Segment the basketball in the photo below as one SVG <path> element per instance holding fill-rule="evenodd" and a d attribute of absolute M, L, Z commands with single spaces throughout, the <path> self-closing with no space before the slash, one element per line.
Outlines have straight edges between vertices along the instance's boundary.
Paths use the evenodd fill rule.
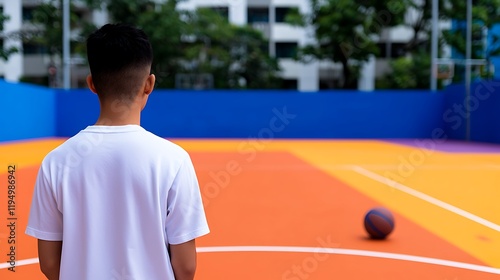
<path fill-rule="evenodd" d="M 394 218 L 391 212 L 386 209 L 381 207 L 377 207 L 372 209 L 367 212 L 364 218 L 364 225 L 365 229 L 369 235 L 373 239 L 384 239 L 393 231 L 394 227 Z"/>

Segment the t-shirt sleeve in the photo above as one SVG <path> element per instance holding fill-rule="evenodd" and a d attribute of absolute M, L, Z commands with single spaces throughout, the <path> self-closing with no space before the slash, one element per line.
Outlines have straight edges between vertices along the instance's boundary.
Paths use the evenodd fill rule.
<path fill-rule="evenodd" d="M 198 182 L 194 168 L 188 155 L 187 158 L 182 165 L 179 170 L 168 193 L 167 206 L 166 231 L 169 243 L 174 245 L 183 243 L 209 233 L 209 229 L 204 210 Z"/>
<path fill-rule="evenodd" d="M 43 167 L 41 167 L 38 173 L 35 185 L 29 217 L 27 228 L 25 233 L 38 239 L 50 241 L 62 241 L 63 235 L 63 216 L 57 206 L 56 195 L 52 186 L 44 173 Z"/>

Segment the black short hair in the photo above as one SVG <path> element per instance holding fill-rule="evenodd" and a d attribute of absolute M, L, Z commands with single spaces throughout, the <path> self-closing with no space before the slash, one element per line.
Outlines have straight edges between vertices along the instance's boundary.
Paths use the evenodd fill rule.
<path fill-rule="evenodd" d="M 101 100 L 112 98 L 114 99 L 118 98 L 124 101 L 129 101 L 133 100 L 145 76 L 150 74 L 153 57 L 153 50 L 148 38 L 144 31 L 133 26 L 122 24 L 106 24 L 89 36 L 87 40 L 87 54 L 90 70 L 97 93 Z"/>

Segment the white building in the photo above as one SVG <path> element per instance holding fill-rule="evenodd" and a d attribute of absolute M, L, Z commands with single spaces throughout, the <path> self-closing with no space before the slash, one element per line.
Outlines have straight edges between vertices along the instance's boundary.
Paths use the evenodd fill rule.
<path fill-rule="evenodd" d="M 284 22 L 285 16 L 289 8 L 299 8 L 302 13 L 308 13 L 310 9 L 309 0 L 188 0 L 179 4 L 180 9 L 194 10 L 198 7 L 212 7 L 228 15 L 229 21 L 234 24 L 241 25 L 249 24 L 262 31 L 265 36 L 269 39 L 269 53 L 279 58 L 280 64 L 282 70 L 281 77 L 283 78 L 285 87 L 305 91 L 317 91 L 319 88 L 319 63 L 315 62 L 307 64 L 294 61 L 292 57 L 297 47 L 306 45 L 312 43 L 313 36 L 310 29 L 294 27 Z"/>
<path fill-rule="evenodd" d="M 249 24 L 262 31 L 269 40 L 270 44 L 269 49 L 270 54 L 279 58 L 282 71 L 281 75 L 288 87 L 298 89 L 302 91 L 314 91 L 337 87 L 342 83 L 343 76 L 341 65 L 327 62 L 315 62 L 304 64 L 290 58 L 296 48 L 310 44 L 314 44 L 314 31 L 311 27 L 301 28 L 292 26 L 284 22 L 285 15 L 290 8 L 298 8 L 302 14 L 311 14 L 310 0 L 187 0 L 178 6 L 182 9 L 194 9 L 198 7 L 212 7 L 226 14 L 231 23 L 240 25 Z M 380 34 L 376 39 L 380 50 L 380 57 L 370 59 L 362 68 L 358 86 L 360 90 L 373 90 L 375 86 L 375 79 L 380 78 L 390 71 L 389 60 L 406 55 L 403 47 L 412 39 L 414 32 L 409 26 L 400 26 L 393 28 L 384 29 L 380 27 L 391 18 L 391 11 L 380 12 L 378 25 L 374 25 L 372 30 Z M 410 23 L 418 20 L 422 12 L 412 9 L 406 15 L 406 21 Z M 451 21 L 444 21 L 439 24 L 441 29 L 451 29 Z M 443 57 L 451 57 L 451 51 L 449 47 L 444 49 Z M 353 39 L 352 46 L 357 48 Z"/>
<path fill-rule="evenodd" d="M 298 8 L 302 14 L 310 14 L 310 0 L 188 0 L 180 3 L 178 9 L 194 10 L 198 7 L 211 7 L 226 15 L 231 23 L 239 25 L 249 24 L 262 31 L 269 40 L 269 54 L 278 57 L 282 71 L 280 75 L 283 79 L 285 87 L 307 92 L 335 87 L 342 82 L 342 69 L 340 64 L 321 62 L 300 63 L 291 58 L 298 47 L 314 43 L 314 35 L 311 27 L 303 28 L 292 26 L 284 22 L 287 11 L 291 8 Z M 359 90 L 374 90 L 375 79 L 382 76 L 390 70 L 388 66 L 388 59 L 404 55 L 402 48 L 413 36 L 413 32 L 410 28 L 403 26 L 386 30 L 379 30 L 380 35 L 377 39 L 384 58 L 372 59 L 363 66 L 359 83 Z M 5 65 L 0 64 L 0 75 L 3 74 L 7 80 L 17 81 L 22 77 L 28 77 L 47 76 L 49 59 L 34 47 L 25 45 L 21 53 L 13 55 Z M 32 10 L 41 0 L 0 0 L 5 13 L 9 15 L 10 19 L 5 25 L 5 32 L 16 31 L 24 27 Z M 105 12 L 91 12 L 80 4 L 80 8 L 98 26 L 107 22 L 107 16 Z M 81 84 L 81 76 L 86 74 L 86 70 L 73 67 L 73 87 Z M 4 44 L 22 47 L 22 42 L 9 40 Z M 408 21 L 413 19 L 419 12 L 414 11 L 407 14 Z M 381 15 L 381 21 L 385 20 L 385 15 Z M 445 24 L 441 27 L 447 28 L 449 24 Z"/>
<path fill-rule="evenodd" d="M 62 69 L 59 69 L 51 67 L 51 62 L 57 66 L 61 65 L 60 57 L 53 60 L 47 54 L 47 50 L 40 46 L 35 44 L 23 43 L 18 36 L 10 36 L 10 35 L 35 28 L 30 22 L 33 16 L 33 12 L 38 5 L 45 0 L 0 0 L 0 6 L 4 14 L 8 15 L 9 19 L 4 24 L 4 33 L 8 38 L 3 40 L 4 48 L 15 47 L 20 51 L 10 56 L 7 62 L 0 60 L 0 76 L 2 76 L 8 81 L 17 82 L 24 79 L 28 79 L 33 81 L 47 79 L 49 72 L 56 70 L 56 81 L 58 85 L 62 85 Z M 103 24 L 107 22 L 107 14 L 100 12 L 92 12 L 85 6 L 81 0 L 71 0 L 76 7 L 78 16 L 92 21 L 98 25 Z M 76 57 L 74 56 L 72 70 L 72 84 L 74 87 L 83 86 L 84 77 L 87 75 L 88 71 L 86 67 L 81 67 Z"/>

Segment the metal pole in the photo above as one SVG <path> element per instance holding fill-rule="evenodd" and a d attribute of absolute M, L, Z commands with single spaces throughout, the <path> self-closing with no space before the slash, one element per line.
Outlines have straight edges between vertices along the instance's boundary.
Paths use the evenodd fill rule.
<path fill-rule="evenodd" d="M 466 48 L 466 53 L 465 66 L 466 64 L 465 73 L 465 79 L 466 95 L 465 99 L 466 115 L 466 141 L 470 141 L 471 135 L 471 119 L 470 121 L 471 113 L 470 107 L 471 89 L 471 67 L 472 45 L 472 0 L 467 0 L 467 15 Z"/>
<path fill-rule="evenodd" d="M 70 89 L 71 85 L 70 52 L 70 0 L 63 0 L 63 85 L 64 89 Z"/>
<path fill-rule="evenodd" d="M 436 70 L 438 55 L 438 32 L 439 18 L 438 20 L 439 14 L 439 0 L 433 0 L 432 5 L 432 24 L 431 47 L 431 66 L 430 83 L 432 92 L 437 90 L 437 75 Z"/>
<path fill-rule="evenodd" d="M 273 0 L 269 1 L 269 52 L 271 57 L 275 57 L 276 55 L 276 50 L 274 38 L 273 30 L 276 20 L 275 6 Z"/>

